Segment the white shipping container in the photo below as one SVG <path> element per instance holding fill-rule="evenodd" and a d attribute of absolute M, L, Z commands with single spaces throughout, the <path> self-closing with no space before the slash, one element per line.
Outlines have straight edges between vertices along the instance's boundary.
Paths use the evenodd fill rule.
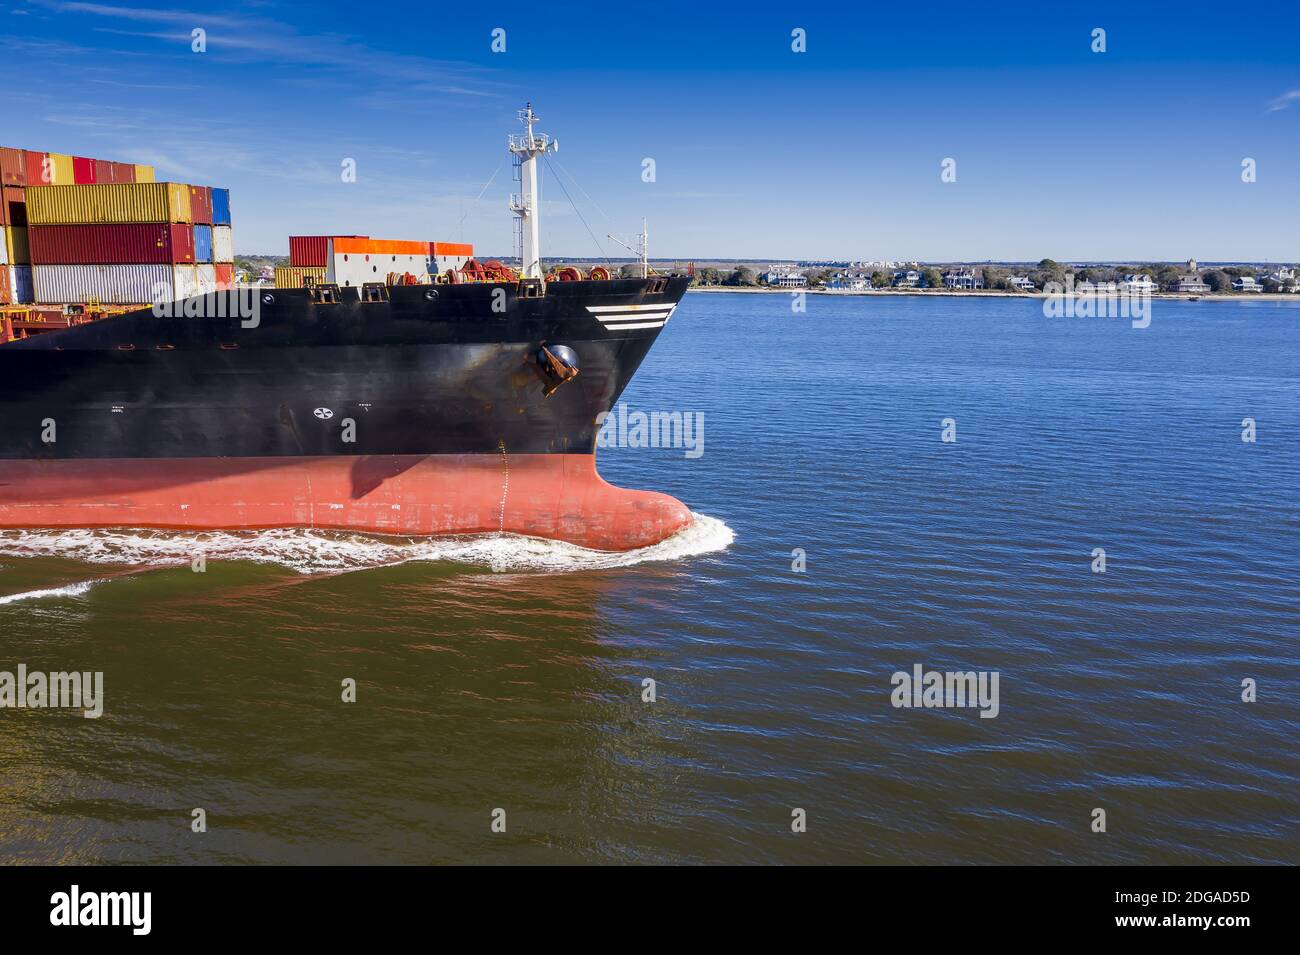
<path fill-rule="evenodd" d="M 32 304 L 34 297 L 33 288 L 32 265 L 10 265 L 9 268 L 12 297 L 15 304 Z"/>
<path fill-rule="evenodd" d="M 213 263 L 225 264 L 234 262 L 232 230 L 230 226 L 214 225 L 213 230 Z"/>
<path fill-rule="evenodd" d="M 0 226 L 0 266 L 4 266 L 8 265 L 8 237 L 7 233 L 9 227 L 5 226 Z"/>
<path fill-rule="evenodd" d="M 199 264 L 194 267 L 196 275 L 198 294 L 205 294 L 217 291 L 217 285 L 215 271 L 215 266 L 212 264 Z"/>
<path fill-rule="evenodd" d="M 342 287 L 350 286 L 359 287 L 366 283 L 384 283 L 389 273 L 410 273 L 428 282 L 429 262 L 428 255 L 368 254 L 332 254 L 325 282 L 335 283 Z"/>
<path fill-rule="evenodd" d="M 36 304 L 82 303 L 93 299 L 103 304 L 151 304 L 156 293 L 169 300 L 179 300 L 196 294 L 196 274 L 194 265 L 38 265 L 31 270 Z"/>

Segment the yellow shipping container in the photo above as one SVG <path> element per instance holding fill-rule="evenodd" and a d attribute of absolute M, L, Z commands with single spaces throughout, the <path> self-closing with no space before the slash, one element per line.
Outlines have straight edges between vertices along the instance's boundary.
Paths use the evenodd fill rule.
<path fill-rule="evenodd" d="M 50 164 L 53 177 L 52 183 L 56 185 L 72 185 L 75 180 L 74 174 L 73 157 L 69 155 L 49 153 Z"/>
<path fill-rule="evenodd" d="M 28 222 L 32 225 L 59 224 L 131 223 L 190 223 L 192 219 L 188 185 L 176 183 L 117 183 L 86 185 L 29 187 L 26 192 Z"/>
<path fill-rule="evenodd" d="M 140 183 L 151 183 L 155 182 L 155 170 L 153 166 L 136 164 L 135 167 L 135 182 Z"/>
<path fill-rule="evenodd" d="M 4 230 L 9 265 L 27 265 L 31 262 L 28 238 L 28 231 L 26 227 L 11 226 Z"/>
<path fill-rule="evenodd" d="M 305 280 L 309 278 L 316 284 L 325 282 L 327 267 L 307 267 L 281 266 L 274 269 L 275 284 L 276 288 L 304 288 Z"/>

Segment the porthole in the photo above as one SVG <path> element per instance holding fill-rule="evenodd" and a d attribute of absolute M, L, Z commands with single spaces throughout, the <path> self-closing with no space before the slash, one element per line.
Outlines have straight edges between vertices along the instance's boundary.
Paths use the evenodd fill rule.
<path fill-rule="evenodd" d="M 428 301 L 434 301 L 438 296 L 438 290 L 430 288 L 424 292 L 424 298 Z"/>
<path fill-rule="evenodd" d="M 266 305 L 270 305 L 274 304 L 275 299 L 272 294 L 264 294 L 262 297 L 262 302 Z"/>

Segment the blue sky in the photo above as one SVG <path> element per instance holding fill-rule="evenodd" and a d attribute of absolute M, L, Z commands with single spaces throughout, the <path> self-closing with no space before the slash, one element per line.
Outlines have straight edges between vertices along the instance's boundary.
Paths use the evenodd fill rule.
<path fill-rule="evenodd" d="M 0 52 L 5 88 L 3 144 L 156 164 L 162 177 L 231 187 L 240 252 L 286 252 L 288 233 L 355 232 L 387 237 L 473 241 L 482 253 L 510 253 L 513 229 L 505 205 L 512 183 L 504 140 L 528 98 L 562 148 L 543 176 L 543 254 L 584 256 L 619 251 L 604 235 L 634 233 L 648 216 L 653 256 L 831 259 L 1298 260 L 1300 254 L 1300 16 L 1295 5 L 1062 3 L 891 5 L 890 9 L 806 4 L 495 4 L 226 2 L 218 5 L 0 0 Z M 207 30 L 207 53 L 191 52 L 192 29 Z M 807 31 L 807 53 L 791 52 L 793 28 Z M 939 181 L 944 158 L 956 159 L 957 182 Z M 1089 50 L 1095 27 L 1106 29 L 1107 52 Z M 1240 181 L 1245 157 L 1257 161 L 1257 182 Z M 342 182 L 340 163 L 356 160 L 357 182 Z M 506 53 L 489 48 L 496 27 L 506 30 Z M 655 159 L 656 182 L 642 182 L 642 160 Z M 580 217 L 556 184 L 563 175 Z"/>

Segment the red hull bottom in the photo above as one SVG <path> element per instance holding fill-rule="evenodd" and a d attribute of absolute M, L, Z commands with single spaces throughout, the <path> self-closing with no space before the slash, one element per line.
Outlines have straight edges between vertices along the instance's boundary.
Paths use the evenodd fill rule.
<path fill-rule="evenodd" d="M 414 536 L 507 532 L 559 540 L 594 549 L 620 552 L 657 543 L 691 523 L 690 511 L 679 501 L 661 493 L 615 488 L 596 473 L 594 454 L 501 454 L 202 459 L 0 460 L 0 527 L 145 527 L 187 529 L 238 529 L 292 526 Z"/>

